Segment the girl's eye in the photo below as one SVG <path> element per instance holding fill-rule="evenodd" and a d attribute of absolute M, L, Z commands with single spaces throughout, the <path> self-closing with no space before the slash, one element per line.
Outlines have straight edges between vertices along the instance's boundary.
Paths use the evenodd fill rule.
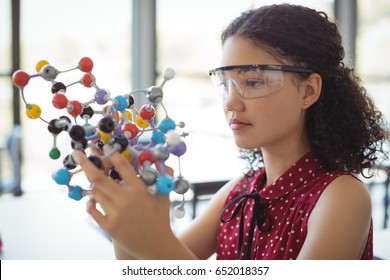
<path fill-rule="evenodd" d="M 247 80 L 246 82 L 246 86 L 249 87 L 254 88 L 258 88 L 265 87 L 265 82 L 263 80 L 253 79 L 251 80 Z"/>

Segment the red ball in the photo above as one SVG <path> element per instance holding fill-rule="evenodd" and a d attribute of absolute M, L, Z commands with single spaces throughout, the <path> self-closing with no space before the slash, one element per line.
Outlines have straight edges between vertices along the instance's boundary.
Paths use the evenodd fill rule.
<path fill-rule="evenodd" d="M 62 109 L 66 107 L 69 101 L 68 101 L 67 97 L 63 94 L 57 93 L 56 95 L 55 93 L 52 99 L 52 103 L 54 107 L 58 109 Z"/>
<path fill-rule="evenodd" d="M 91 72 L 93 68 L 93 61 L 88 57 L 82 57 L 84 58 L 80 59 L 78 66 L 81 71 L 86 72 Z"/>
<path fill-rule="evenodd" d="M 93 75 L 88 73 L 84 75 L 82 79 L 82 84 L 86 87 L 91 87 L 93 82 L 95 81 L 95 79 Z"/>
<path fill-rule="evenodd" d="M 146 161 L 150 161 L 148 162 L 153 163 L 155 162 L 153 155 L 149 152 L 145 150 L 141 152 L 138 158 L 138 161 L 140 165 L 144 165 L 142 164 Z"/>
<path fill-rule="evenodd" d="M 79 101 L 75 100 L 74 101 L 70 101 L 69 104 L 70 105 L 68 108 L 68 113 L 74 117 L 77 117 L 82 111 L 82 105 Z"/>
<path fill-rule="evenodd" d="M 28 74 L 25 72 L 21 70 L 17 70 L 13 75 L 12 78 L 14 85 L 18 87 L 19 88 L 24 88 L 28 83 L 30 78 Z"/>
<path fill-rule="evenodd" d="M 137 135 L 139 131 L 138 127 L 133 123 L 127 123 L 129 124 L 125 124 L 122 129 L 122 134 L 126 134 L 124 133 L 129 132 L 131 133 L 130 139 L 134 139 Z"/>
<path fill-rule="evenodd" d="M 149 106 L 150 105 L 143 105 L 140 109 L 139 115 L 140 115 L 142 119 L 147 120 L 148 120 L 154 117 L 155 115 L 155 110 L 154 108 Z"/>

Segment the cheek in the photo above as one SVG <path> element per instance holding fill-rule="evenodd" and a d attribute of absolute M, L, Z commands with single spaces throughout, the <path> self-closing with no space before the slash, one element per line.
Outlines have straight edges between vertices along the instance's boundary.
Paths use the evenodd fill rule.
<path fill-rule="evenodd" d="M 289 100 L 283 99 L 285 100 L 275 100 L 275 102 L 267 102 L 267 104 L 263 106 L 259 106 L 253 109 L 256 113 L 254 120 L 264 131 L 268 131 L 270 133 L 275 132 L 276 134 L 279 130 L 282 134 L 282 131 L 293 129 L 300 123 L 301 117 L 301 111 L 297 104 Z"/>

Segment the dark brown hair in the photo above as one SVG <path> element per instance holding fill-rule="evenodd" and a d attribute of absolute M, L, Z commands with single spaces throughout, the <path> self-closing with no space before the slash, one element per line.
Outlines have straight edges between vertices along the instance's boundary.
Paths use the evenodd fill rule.
<path fill-rule="evenodd" d="M 321 75 L 323 84 L 320 99 L 307 110 L 306 126 L 311 149 L 328 169 L 337 170 L 342 170 L 354 173 L 362 173 L 364 169 L 372 167 L 380 154 L 387 156 L 383 148 L 386 132 L 386 126 L 383 116 L 376 108 L 365 88 L 360 85 L 360 80 L 353 71 L 343 63 L 344 53 L 341 36 L 335 23 L 329 21 L 326 14 L 309 8 L 296 5 L 283 4 L 277 5 L 265 6 L 245 12 L 231 23 L 224 31 L 221 36 L 222 44 L 232 35 L 251 40 L 255 46 L 264 48 L 277 58 L 288 61 L 294 65 L 308 68 Z"/>

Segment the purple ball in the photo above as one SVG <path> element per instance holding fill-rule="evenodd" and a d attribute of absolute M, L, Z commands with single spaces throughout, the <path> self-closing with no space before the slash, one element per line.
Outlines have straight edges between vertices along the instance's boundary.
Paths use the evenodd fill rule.
<path fill-rule="evenodd" d="M 107 99 L 107 95 L 108 97 L 109 93 L 108 91 L 104 89 L 100 89 L 99 91 L 96 91 L 95 95 L 94 93 L 94 98 L 97 104 L 102 105 L 106 104 L 108 100 Z"/>
<path fill-rule="evenodd" d="M 172 146 L 170 146 L 169 150 L 171 154 L 172 154 L 179 157 L 183 155 L 186 151 L 187 149 L 186 145 L 184 141 L 180 141 L 179 144 Z"/>

